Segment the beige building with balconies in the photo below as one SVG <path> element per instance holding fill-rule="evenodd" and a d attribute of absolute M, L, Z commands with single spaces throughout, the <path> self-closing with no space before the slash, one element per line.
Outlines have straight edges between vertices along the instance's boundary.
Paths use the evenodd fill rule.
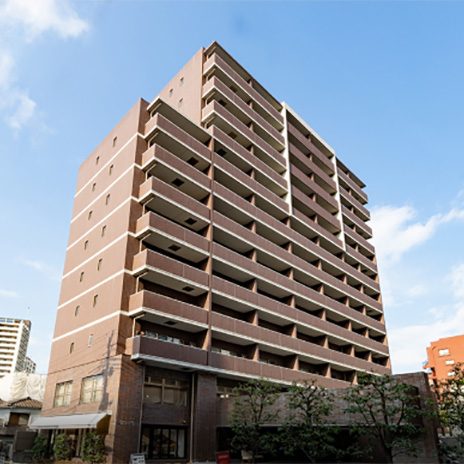
<path fill-rule="evenodd" d="M 27 320 L 8 318 L 0 318 L 0 377 L 10 373 L 25 371 L 26 365 L 26 356 L 31 327 L 31 322 Z"/>

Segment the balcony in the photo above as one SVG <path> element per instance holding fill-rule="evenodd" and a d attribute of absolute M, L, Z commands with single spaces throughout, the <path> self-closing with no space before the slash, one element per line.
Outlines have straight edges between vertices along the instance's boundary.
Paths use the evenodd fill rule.
<path fill-rule="evenodd" d="M 304 174 L 315 174 L 315 182 L 330 194 L 337 193 L 337 186 L 332 177 L 331 177 L 313 161 L 293 144 L 289 142 L 290 159 L 292 164 L 299 168 Z"/>
<path fill-rule="evenodd" d="M 296 166 L 292 164 L 290 168 L 292 179 L 292 184 L 297 186 L 301 191 L 308 195 L 314 194 L 318 197 L 318 201 L 325 209 L 331 213 L 334 213 L 338 212 L 338 201 L 316 182 L 313 180 Z"/>
<path fill-rule="evenodd" d="M 353 193 L 357 199 L 361 204 L 365 204 L 369 201 L 367 195 L 358 184 L 357 184 L 344 172 L 338 167 L 337 172 L 341 185 L 345 184 L 347 191 L 350 187 L 352 189 Z"/>
<path fill-rule="evenodd" d="M 201 200 L 210 193 L 210 179 L 196 167 L 200 164 L 200 158 L 191 157 L 186 161 L 158 145 L 155 144 L 143 154 L 142 161 L 142 168 L 151 176 L 156 177 L 169 184 L 173 182 L 176 178 L 181 179 L 184 184 L 180 190 L 192 197 L 196 199 Z M 204 163 L 205 167 L 209 164 Z"/>
<path fill-rule="evenodd" d="M 342 212 L 344 216 L 348 223 L 356 225 L 359 229 L 358 233 L 366 239 L 372 238 L 372 229 L 362 220 L 354 213 L 349 210 L 349 209 L 342 205 Z"/>
<path fill-rule="evenodd" d="M 136 237 L 144 242 L 170 253 L 174 253 L 183 259 L 194 263 L 198 263 L 208 257 L 209 253 L 209 241 L 204 237 L 163 217 L 151 212 L 150 211 L 137 220 L 136 227 Z"/>
<path fill-rule="evenodd" d="M 230 88 L 235 89 L 235 93 L 247 103 L 251 98 L 258 113 L 267 120 L 272 125 L 279 130 L 283 128 L 284 120 L 281 114 L 256 90 L 251 86 L 230 66 L 217 54 L 215 53 L 204 63 L 203 74 L 209 79 L 216 76 Z"/>
<path fill-rule="evenodd" d="M 346 207 L 355 207 L 356 215 L 364 221 L 370 220 L 370 213 L 354 196 L 350 195 L 348 191 L 342 186 L 340 186 L 340 194 L 342 199 L 342 203 L 344 203 Z"/>
<path fill-rule="evenodd" d="M 203 86 L 203 98 L 208 104 L 213 98 L 224 106 L 238 119 L 246 125 L 253 120 L 256 132 L 261 138 L 279 151 L 285 149 L 285 140 L 282 134 L 278 131 L 239 97 L 228 87 L 214 76 Z"/>
<path fill-rule="evenodd" d="M 312 142 L 310 137 L 306 137 L 297 129 L 290 123 L 288 123 L 288 131 L 289 135 L 293 137 L 293 144 L 298 147 L 299 150 L 304 153 L 306 152 L 310 153 L 314 156 L 313 160 L 325 173 L 329 175 L 333 175 L 335 171 L 335 167 L 332 161 L 321 151 Z"/>
<path fill-rule="evenodd" d="M 215 167 L 215 181 L 220 183 L 228 189 L 232 190 L 236 194 L 243 198 L 247 198 L 251 195 L 255 195 L 255 204 L 265 212 L 279 220 L 289 216 L 289 207 L 288 203 L 268 190 L 249 176 L 221 157 L 216 154 L 214 159 Z"/>
<path fill-rule="evenodd" d="M 169 257 L 150 250 L 145 250 L 134 256 L 133 263 L 133 275 L 137 277 L 139 276 L 145 280 L 170 288 L 188 295 L 195 296 L 201 295 L 209 290 L 209 283 L 208 274 L 201 270 L 188 265 Z"/>
<path fill-rule="evenodd" d="M 206 106 L 202 111 L 202 122 L 208 126 L 214 125 L 219 127 L 222 131 L 229 135 L 234 134 L 232 138 L 245 147 L 254 145 L 255 155 L 279 173 L 285 172 L 286 167 L 285 158 L 276 150 L 255 133 L 221 105 L 214 100 Z"/>
<path fill-rule="evenodd" d="M 140 186 L 139 193 L 139 198 L 141 203 L 151 210 L 180 224 L 193 230 L 198 231 L 209 225 L 210 215 L 210 211 L 208 207 L 172 186 L 158 179 L 151 177 Z"/>
<path fill-rule="evenodd" d="M 205 144 L 193 137 L 165 118 L 160 114 L 156 114 L 147 124 L 145 138 L 152 144 L 156 143 L 162 147 L 186 161 L 193 156 L 200 160 L 201 164 L 196 167 L 203 169 L 209 164 L 211 157 L 211 152 Z M 211 134 L 208 134 L 210 139 Z"/>
<path fill-rule="evenodd" d="M 286 180 L 282 175 L 278 173 L 267 164 L 255 156 L 240 144 L 231 138 L 218 127 L 214 126 L 210 130 L 214 138 L 223 146 L 225 153 L 221 155 L 228 161 L 242 171 L 247 172 L 254 168 L 255 172 L 255 179 L 262 185 L 277 195 L 281 196 L 287 193 L 288 189 Z"/>
<path fill-rule="evenodd" d="M 160 340 L 144 336 L 137 336 L 130 339 L 131 343 L 130 353 L 132 360 L 152 365 L 171 366 L 176 365 L 178 370 L 183 364 L 192 365 L 198 367 L 207 365 L 207 351 L 195 347 L 171 343 L 167 341 Z"/>
<path fill-rule="evenodd" d="M 129 301 L 129 316 L 133 317 L 162 325 L 169 321 L 176 320 L 176 328 L 188 332 L 197 332 L 201 330 L 206 330 L 208 326 L 207 310 L 191 304 L 166 296 L 144 290 L 131 295 Z"/>

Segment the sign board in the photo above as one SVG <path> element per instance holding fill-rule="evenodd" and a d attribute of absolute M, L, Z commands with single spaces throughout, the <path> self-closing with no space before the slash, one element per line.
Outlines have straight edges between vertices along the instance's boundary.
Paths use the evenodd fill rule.
<path fill-rule="evenodd" d="M 220 452 L 217 452 L 216 455 L 216 460 L 217 464 L 230 464 L 230 455 L 229 451 L 224 451 Z"/>
<path fill-rule="evenodd" d="M 146 456 L 142 453 L 139 453 L 135 454 L 131 454 L 130 457 L 130 464 L 146 464 L 145 457 Z"/>

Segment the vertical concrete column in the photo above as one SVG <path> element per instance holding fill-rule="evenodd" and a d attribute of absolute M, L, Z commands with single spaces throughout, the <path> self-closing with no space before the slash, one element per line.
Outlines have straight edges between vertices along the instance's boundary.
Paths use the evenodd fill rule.
<path fill-rule="evenodd" d="M 195 391 L 193 409 L 193 460 L 202 462 L 209 461 L 215 461 L 216 443 L 216 425 L 217 383 L 216 376 L 202 373 L 196 374 Z"/>

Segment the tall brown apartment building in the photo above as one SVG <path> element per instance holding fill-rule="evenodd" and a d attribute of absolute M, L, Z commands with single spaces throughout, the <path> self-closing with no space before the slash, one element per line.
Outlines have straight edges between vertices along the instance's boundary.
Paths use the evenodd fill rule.
<path fill-rule="evenodd" d="M 238 383 L 263 376 L 285 386 L 298 379 L 314 379 L 328 387 L 342 387 L 356 381 L 358 371 L 391 372 L 374 249 L 368 240 L 371 236 L 364 184 L 335 155 L 333 150 L 288 105 L 278 102 L 216 42 L 199 51 L 151 103 L 140 100 L 80 167 L 42 417 L 35 427 L 45 429 L 65 429 L 75 438 L 77 455 L 87 428 L 104 429 L 111 462 L 128 462 L 129 454 L 142 450 L 148 459 L 213 460 L 216 449 L 216 396 L 225 395 Z"/>

